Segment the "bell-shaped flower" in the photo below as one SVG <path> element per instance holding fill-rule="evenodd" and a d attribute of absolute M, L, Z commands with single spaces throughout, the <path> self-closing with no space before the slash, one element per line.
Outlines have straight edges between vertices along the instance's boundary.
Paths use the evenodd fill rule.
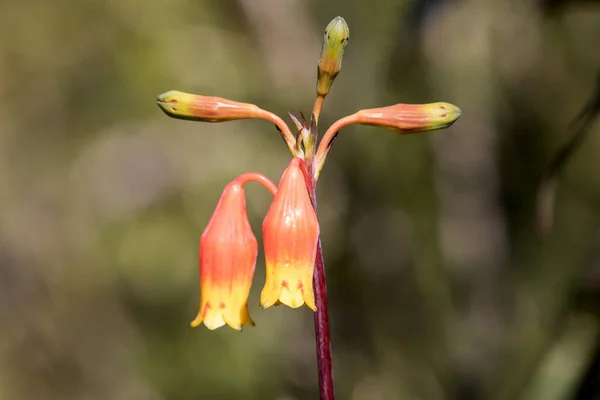
<path fill-rule="evenodd" d="M 277 192 L 264 220 L 262 228 L 266 263 L 266 282 L 261 294 L 261 307 L 266 308 L 276 304 L 282 303 L 294 308 L 300 307 L 305 303 L 310 308 L 316 311 L 312 282 L 319 232 L 319 226 L 316 214 L 310 199 L 305 178 L 306 168 L 303 160 L 296 157 L 291 162 L 281 177 Z"/>
<path fill-rule="evenodd" d="M 247 217 L 245 195 L 241 184 L 235 180 L 226 186 L 211 218 L 200 239 L 199 258 L 199 267 L 201 296 L 199 312 L 195 320 L 191 324 L 192 328 L 204 323 L 208 329 L 213 330 L 226 324 L 236 330 L 241 330 L 243 325 L 255 325 L 250 317 L 247 306 L 249 293 L 254 272 L 257 254 L 257 241 L 252 231 Z"/>

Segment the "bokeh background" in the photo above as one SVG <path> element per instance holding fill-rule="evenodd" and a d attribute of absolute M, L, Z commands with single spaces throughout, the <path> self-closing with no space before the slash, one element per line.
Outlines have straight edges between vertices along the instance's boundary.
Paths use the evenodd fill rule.
<path fill-rule="evenodd" d="M 342 130 L 319 182 L 319 209 L 331 305 L 332 341 L 338 398 L 355 400 L 396 399 L 599 399 L 600 337 L 600 123 L 595 124 L 559 175 L 554 229 L 543 239 L 534 232 L 535 193 L 542 171 L 569 136 L 568 124 L 593 96 L 600 64 L 600 5 L 594 1 L 471 0 L 339 1 L 197 0 L 143 1 L 129 0 L 25 0 L 0 2 L 0 400 L 317 399 L 318 391 L 311 311 L 281 307 L 262 311 L 256 303 L 265 277 L 261 250 L 249 306 L 257 326 L 238 333 L 226 327 L 212 332 L 188 327 L 198 308 L 197 243 L 225 184 L 244 171 L 258 171 L 277 181 L 290 158 L 277 132 L 264 120 L 209 124 L 168 119 L 155 104 L 156 95 L 174 89 L 254 103 L 285 117 L 286 111 L 310 111 L 314 99 L 316 68 L 324 26 L 338 14 L 350 25 L 351 36 L 342 71 L 324 105 L 321 127 L 357 110 L 397 103 L 448 101 L 461 107 L 464 115 L 448 130 L 406 137 L 360 125 Z M 247 190 L 250 219 L 260 242 L 260 224 L 271 199 L 261 187 L 250 185 Z"/>

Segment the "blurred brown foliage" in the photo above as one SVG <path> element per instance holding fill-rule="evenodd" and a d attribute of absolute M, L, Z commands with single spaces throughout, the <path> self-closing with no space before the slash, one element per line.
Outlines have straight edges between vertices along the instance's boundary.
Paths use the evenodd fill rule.
<path fill-rule="evenodd" d="M 600 163 L 600 122 L 560 175 L 554 230 L 544 239 L 534 234 L 535 188 L 546 165 L 565 139 L 566 127 L 591 94 L 600 63 L 600 8 L 597 2 L 568 2 L 548 13 L 548 2 L 514 0 L 378 1 L 377 6 L 357 0 L 341 2 L 248 0 L 143 2 L 130 0 L 0 2 L 0 358 L 0 399 L 314 399 L 318 396 L 311 311 L 280 308 L 263 312 L 256 305 L 265 274 L 260 256 L 249 308 L 257 326 L 243 331 L 191 329 L 188 324 L 197 312 L 197 241 L 225 184 L 244 171 L 260 171 L 276 181 L 290 158 L 276 131 L 263 121 L 245 121 L 210 125 L 169 119 L 155 106 L 155 95 L 173 89 L 255 103 L 276 113 L 310 109 L 315 91 L 316 66 L 323 28 L 336 14 L 344 16 L 352 34 L 342 71 L 326 101 L 321 126 L 356 110 L 401 102 L 447 101 L 462 107 L 463 117 L 446 131 L 402 137 L 374 128 L 353 126 L 341 132 L 321 177 L 319 208 L 329 285 L 337 393 L 340 399 L 567 399 L 575 395 L 589 369 L 600 333 Z M 250 219 L 257 232 L 270 200 L 259 187 L 247 189 Z"/>

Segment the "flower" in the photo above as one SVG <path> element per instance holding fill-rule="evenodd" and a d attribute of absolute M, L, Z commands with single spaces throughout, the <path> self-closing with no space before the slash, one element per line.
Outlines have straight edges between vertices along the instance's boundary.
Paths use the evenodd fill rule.
<path fill-rule="evenodd" d="M 296 157 L 292 160 L 282 176 L 274 199 L 263 222 L 263 236 L 266 265 L 266 282 L 261 294 L 261 306 L 265 308 L 281 303 L 285 304 L 292 308 L 301 307 L 304 303 L 316 312 L 312 281 L 319 233 L 319 226 L 316 214 L 309 196 L 305 179 L 306 166 L 301 158 Z"/>
<path fill-rule="evenodd" d="M 447 128 L 453 124 L 461 115 L 461 110 L 457 107 L 449 103 L 441 102 L 436 103 L 422 104 L 398 104 L 390 106 L 378 108 L 361 110 L 354 114 L 352 122 L 367 125 L 379 126 L 393 130 L 399 133 L 409 133 L 429 131 Z"/>
<path fill-rule="evenodd" d="M 218 97 L 197 95 L 172 90 L 157 96 L 157 103 L 162 110 L 168 115 L 174 118 L 207 122 L 222 122 L 241 119 L 250 119 L 260 117 L 265 112 L 255 105 L 246 103 L 238 102 Z"/>
<path fill-rule="evenodd" d="M 248 298 L 254 272 L 257 254 L 257 241 L 252 232 L 246 213 L 246 203 L 242 183 L 235 180 L 226 186 L 211 218 L 200 239 L 199 258 L 200 287 L 201 293 L 199 312 L 195 320 L 190 325 L 195 328 L 203 322 L 209 330 L 213 330 L 226 324 L 236 330 L 241 330 L 243 325 L 254 325 L 247 308 Z"/>
<path fill-rule="evenodd" d="M 317 77 L 317 92 L 318 96 L 326 96 L 329 92 L 334 81 L 341 69 L 344 52 L 349 40 L 349 28 L 346 22 L 342 17 L 338 16 L 331 21 L 327 26 L 325 31 L 321 53 L 318 64 Z"/>

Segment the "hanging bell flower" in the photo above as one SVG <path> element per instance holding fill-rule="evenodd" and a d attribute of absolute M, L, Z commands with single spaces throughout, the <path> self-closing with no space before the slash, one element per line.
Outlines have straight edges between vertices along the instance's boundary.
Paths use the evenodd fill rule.
<path fill-rule="evenodd" d="M 304 161 L 297 157 L 292 160 L 282 176 L 274 199 L 263 222 L 263 236 L 266 266 L 266 282 L 261 294 L 261 307 L 266 308 L 281 303 L 296 309 L 304 304 L 316 312 L 313 288 L 313 274 L 318 240 L 320 231 L 317 217 L 310 199 L 305 178 L 306 169 Z"/>
<path fill-rule="evenodd" d="M 200 239 L 199 258 L 199 268 L 201 297 L 199 311 L 195 320 L 191 323 L 191 327 L 198 327 L 203 321 L 208 329 L 213 330 L 226 324 L 236 330 L 241 330 L 243 325 L 254 325 L 247 308 L 249 294 L 256 263 L 258 245 L 247 218 L 245 196 L 242 184 L 234 180 L 226 186 L 211 218 Z"/>

